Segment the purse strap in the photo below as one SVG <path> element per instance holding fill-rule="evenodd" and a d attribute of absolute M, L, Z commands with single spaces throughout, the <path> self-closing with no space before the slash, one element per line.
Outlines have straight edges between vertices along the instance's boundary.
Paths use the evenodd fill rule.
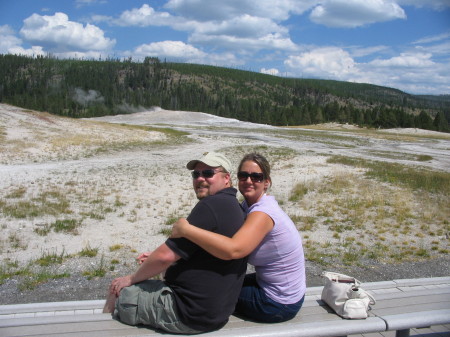
<path fill-rule="evenodd" d="M 355 284 L 356 288 L 360 286 L 361 282 L 355 278 L 344 274 L 332 272 L 324 271 L 321 275 L 329 279 L 334 282 L 343 283 L 350 283 Z"/>
<path fill-rule="evenodd" d="M 374 295 L 372 295 L 366 291 L 363 290 L 365 294 L 369 297 L 370 301 L 369 304 L 371 305 L 375 305 L 376 303 L 376 301 L 374 297 L 372 296 Z M 362 290 L 361 287 L 360 290 Z"/>

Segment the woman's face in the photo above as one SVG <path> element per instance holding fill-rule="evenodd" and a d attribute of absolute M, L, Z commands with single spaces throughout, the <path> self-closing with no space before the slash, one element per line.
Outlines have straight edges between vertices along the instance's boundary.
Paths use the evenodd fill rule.
<path fill-rule="evenodd" d="M 238 184 L 239 190 L 246 200 L 247 204 L 251 205 L 255 203 L 260 199 L 267 189 L 269 184 L 268 180 L 264 179 L 259 182 L 251 179 L 251 177 L 249 177 L 244 180 L 238 179 Z M 239 172 L 256 173 L 262 173 L 262 171 L 258 164 L 252 161 L 245 161 L 242 165 Z"/>

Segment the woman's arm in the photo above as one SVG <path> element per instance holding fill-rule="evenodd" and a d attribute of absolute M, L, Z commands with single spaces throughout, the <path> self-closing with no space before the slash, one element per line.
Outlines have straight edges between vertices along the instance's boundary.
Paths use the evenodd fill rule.
<path fill-rule="evenodd" d="M 273 220 L 266 213 L 257 211 L 249 214 L 244 224 L 235 235 L 231 238 L 209 231 L 200 228 L 189 224 L 186 219 L 180 219 L 174 224 L 171 237 L 184 237 L 198 245 L 211 254 L 216 257 L 225 260 L 237 259 L 247 256 L 257 247 L 274 225 Z"/>

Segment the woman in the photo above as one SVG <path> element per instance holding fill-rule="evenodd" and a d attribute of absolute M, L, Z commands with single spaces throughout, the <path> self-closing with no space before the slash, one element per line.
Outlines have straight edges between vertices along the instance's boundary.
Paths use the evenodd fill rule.
<path fill-rule="evenodd" d="M 257 321 L 272 323 L 285 321 L 294 317 L 302 306 L 306 288 L 304 256 L 301 238 L 293 222 L 279 206 L 274 197 L 265 194 L 271 185 L 270 166 L 266 158 L 259 154 L 253 153 L 247 155 L 241 160 L 238 170 L 239 190 L 246 200 L 241 204 L 248 215 L 244 224 L 234 236 L 230 238 L 191 225 L 184 219 L 177 220 L 173 228 L 172 237 L 184 237 L 194 242 L 213 255 L 222 259 L 237 259 L 249 255 L 249 263 L 254 265 L 256 273 L 247 274 L 234 312 Z"/>

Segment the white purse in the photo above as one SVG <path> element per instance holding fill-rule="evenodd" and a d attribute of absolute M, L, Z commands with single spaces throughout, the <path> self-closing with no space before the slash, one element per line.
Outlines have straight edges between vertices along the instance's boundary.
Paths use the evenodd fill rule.
<path fill-rule="evenodd" d="M 360 287 L 361 282 L 353 277 L 347 275 L 331 272 L 323 272 L 321 275 L 325 277 L 325 284 L 322 292 L 321 299 L 327 304 L 340 316 L 347 319 L 364 319 L 368 317 L 369 305 L 375 305 L 376 301 L 375 298 Z"/>

